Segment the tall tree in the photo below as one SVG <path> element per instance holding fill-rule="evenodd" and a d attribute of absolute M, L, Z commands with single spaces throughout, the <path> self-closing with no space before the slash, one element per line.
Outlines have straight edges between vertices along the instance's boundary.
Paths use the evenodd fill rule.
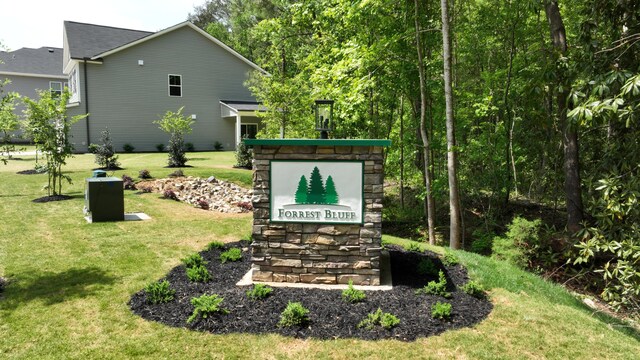
<path fill-rule="evenodd" d="M 448 0 L 441 0 L 442 28 L 443 50 L 444 76 L 446 115 L 447 149 L 447 160 L 449 191 L 450 221 L 450 247 L 456 249 L 460 249 L 462 244 L 461 241 L 462 231 L 460 201 L 457 173 L 457 153 L 455 133 L 455 122 L 453 110 L 453 99 L 451 69 L 451 45 L 449 29 L 449 21 Z"/>
<path fill-rule="evenodd" d="M 427 96 L 426 80 L 421 37 L 421 33 L 419 4 L 419 0 L 414 0 L 415 14 L 415 37 L 418 62 L 418 67 L 420 91 L 420 133 L 422 141 L 422 146 L 424 166 L 424 178 L 426 193 L 426 201 L 427 207 L 426 212 L 429 244 L 435 245 L 435 206 L 432 189 L 432 181 L 430 147 L 429 138 L 427 132 L 426 116 Z"/>
<path fill-rule="evenodd" d="M 564 170 L 565 180 L 564 184 L 567 212 L 567 219 L 566 226 L 569 232 L 575 233 L 580 230 L 583 217 L 583 209 L 579 163 L 579 148 L 577 124 L 568 121 L 567 112 L 567 106 L 570 83 L 565 70 L 564 57 L 567 51 L 567 44 L 566 31 L 557 0 L 550 0 L 545 3 L 545 11 L 549 26 L 552 43 L 558 54 L 556 75 L 558 87 L 556 101 L 557 113 L 562 131 L 562 138 L 564 153 Z"/>

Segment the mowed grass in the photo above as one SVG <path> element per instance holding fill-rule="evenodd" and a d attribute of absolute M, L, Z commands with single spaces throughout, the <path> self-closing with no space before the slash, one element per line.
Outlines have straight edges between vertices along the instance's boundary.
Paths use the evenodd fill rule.
<path fill-rule="evenodd" d="M 46 194 L 40 190 L 46 182 L 46 175 L 17 175 L 16 171 L 33 168 L 33 157 L 24 157 L 0 168 L 0 275 L 10 281 L 0 300 L 0 358 L 44 359 L 75 358 L 204 358 L 291 359 L 324 358 L 349 359 L 477 358 L 498 359 L 530 358 L 631 359 L 640 357 L 640 341 L 637 333 L 608 318 L 594 314 L 560 287 L 501 262 L 464 252 L 455 252 L 474 278 L 491 288 L 490 297 L 495 307 L 489 318 L 474 327 L 455 331 L 409 343 L 392 340 L 370 341 L 339 339 L 325 341 L 296 339 L 273 335 L 232 334 L 218 335 L 174 328 L 146 321 L 131 313 L 127 305 L 130 295 L 163 276 L 189 254 L 201 250 L 212 240 L 233 241 L 248 237 L 251 231 L 251 215 L 226 215 L 203 211 L 181 203 L 160 199 L 157 193 L 139 195 L 125 191 L 125 211 L 145 212 L 153 218 L 149 221 L 87 224 L 83 217 L 83 181 L 95 166 L 92 155 L 77 155 L 66 167 L 75 184 L 64 186 L 64 193 L 74 196 L 72 200 L 37 204 L 30 201 Z M 184 168 L 185 175 L 226 177 L 241 184 L 249 184 L 251 172 L 231 168 L 234 158 L 231 152 L 190 153 L 192 168 Z M 154 177 L 163 177 L 174 170 L 165 168 L 166 154 L 123 154 L 120 159 L 125 170 L 115 172 L 116 177 L 125 173 L 135 178 L 139 169 L 148 169 Z M 385 242 L 408 244 L 407 240 L 385 236 Z"/>

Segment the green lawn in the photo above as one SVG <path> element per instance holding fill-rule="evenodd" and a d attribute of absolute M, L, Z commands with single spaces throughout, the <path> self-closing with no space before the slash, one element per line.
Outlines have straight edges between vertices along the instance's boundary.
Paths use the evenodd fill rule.
<path fill-rule="evenodd" d="M 248 237 L 251 230 L 251 215 L 226 215 L 203 211 L 184 204 L 160 199 L 158 194 L 125 193 L 126 212 L 142 211 L 152 216 L 152 221 L 87 224 L 83 218 L 83 180 L 95 166 L 92 155 L 79 155 L 70 160 L 67 168 L 75 184 L 64 186 L 64 193 L 75 196 L 73 200 L 49 203 L 32 203 L 33 199 L 46 195 L 40 190 L 46 182 L 46 175 L 17 175 L 16 171 L 33 168 L 33 156 L 11 161 L 6 166 L 0 165 L 0 275 L 10 281 L 0 301 L 0 358 L 111 358 L 115 359 L 130 358 L 334 358 L 344 359 L 395 358 L 537 358 L 594 358 L 627 359 L 640 358 L 639 334 L 610 319 L 594 314 L 560 287 L 500 262 L 465 252 L 455 252 L 474 277 L 491 289 L 490 296 L 495 307 L 489 318 L 473 328 L 458 330 L 408 343 L 393 340 L 375 341 L 340 339 L 326 341 L 302 340 L 273 335 L 216 335 L 172 328 L 160 324 L 148 322 L 132 314 L 127 305 L 131 294 L 164 275 L 186 255 L 202 249 L 213 240 L 232 241 Z M 249 184 L 251 172 L 231 168 L 235 158 L 231 152 L 189 153 L 191 168 L 185 168 L 186 175 L 225 177 L 241 184 Z M 136 177 L 139 170 L 148 169 L 154 177 L 163 177 L 174 170 L 165 168 L 166 154 L 149 153 L 145 154 L 123 154 L 120 159 L 125 170 L 114 172 Z M 407 244 L 406 240 L 385 236 L 385 242 Z"/>

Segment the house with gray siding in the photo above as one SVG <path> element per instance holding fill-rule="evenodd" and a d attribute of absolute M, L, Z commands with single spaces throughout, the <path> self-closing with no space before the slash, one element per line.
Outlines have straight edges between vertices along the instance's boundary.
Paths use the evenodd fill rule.
<path fill-rule="evenodd" d="M 38 99 L 37 91 L 42 90 L 60 94 L 67 83 L 67 77 L 63 72 L 62 66 L 63 58 L 63 49 L 52 47 L 42 47 L 37 49 L 29 48 L 23 48 L 13 51 L 0 51 L 0 82 L 8 79 L 9 83 L 3 87 L 3 91 L 8 92 L 15 92 L 24 97 L 28 97 L 32 99 Z M 17 102 L 14 112 L 19 116 L 23 115 L 24 106 L 21 102 Z"/>
<path fill-rule="evenodd" d="M 155 151 L 158 144 L 168 144 L 168 136 L 153 123 L 166 113 L 184 107 L 183 113 L 194 120 L 193 132 L 185 137 L 185 142 L 193 143 L 196 150 L 211 150 L 216 142 L 221 143 L 226 151 L 234 149 L 243 135 L 255 135 L 260 123 L 257 112 L 265 110 L 243 84 L 251 72 L 264 70 L 188 21 L 155 33 L 75 22 L 64 21 L 63 73 L 67 76 L 70 94 L 69 115 L 89 114 L 86 118 L 73 125 L 71 132 L 76 151 L 85 152 L 89 143 L 99 143 L 101 132 L 108 127 L 115 147 L 119 152 L 126 143 L 134 146 L 136 151 Z"/>

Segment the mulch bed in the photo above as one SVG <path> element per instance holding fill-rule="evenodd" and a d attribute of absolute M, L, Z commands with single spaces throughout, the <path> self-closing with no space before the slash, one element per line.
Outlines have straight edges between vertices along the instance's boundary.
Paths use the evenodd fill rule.
<path fill-rule="evenodd" d="M 73 197 L 72 196 L 64 195 L 53 195 L 49 196 L 46 196 L 32 200 L 32 202 L 39 203 L 43 203 L 55 201 L 61 201 L 73 199 Z"/>
<path fill-rule="evenodd" d="M 274 333 L 301 338 L 333 339 L 338 338 L 382 339 L 389 338 L 407 341 L 438 334 L 448 330 L 473 326 L 486 318 L 492 309 L 492 304 L 486 299 L 477 299 L 452 286 L 460 286 L 468 281 L 466 269 L 459 265 L 444 267 L 436 254 L 429 252 L 422 253 L 408 252 L 399 247 L 389 246 L 393 284 L 393 289 L 389 291 L 365 291 L 367 297 L 363 303 L 349 304 L 342 300 L 340 290 L 284 288 L 278 287 L 264 300 L 252 301 L 245 295 L 250 286 L 240 287 L 235 285 L 250 268 L 250 253 L 247 242 L 236 242 L 225 246 L 244 248 L 242 261 L 222 264 L 218 258 L 222 250 L 201 251 L 202 257 L 209 262 L 207 267 L 213 278 L 209 283 L 192 283 L 187 279 L 184 264 L 172 269 L 165 278 L 176 292 L 173 301 L 163 304 L 147 305 L 144 289 L 133 295 L 129 302 L 132 311 L 145 319 L 160 322 L 170 326 L 187 328 L 219 334 L 232 333 Z M 415 291 L 438 277 L 419 276 L 416 272 L 417 263 L 424 257 L 429 257 L 440 267 L 445 270 L 452 297 L 448 299 L 431 295 L 416 295 Z M 217 294 L 224 298 L 222 306 L 228 310 L 229 314 L 209 316 L 206 320 L 201 317 L 189 324 L 185 323 L 193 310 L 190 299 L 205 294 Z M 300 327 L 282 328 L 277 326 L 281 313 L 289 302 L 300 302 L 310 311 L 308 324 Z M 385 312 L 392 313 L 400 319 L 399 325 L 389 331 L 379 327 L 373 330 L 360 329 L 356 326 L 379 307 Z M 448 320 L 432 319 L 430 307 L 438 301 L 450 303 L 452 307 L 452 317 Z"/>

